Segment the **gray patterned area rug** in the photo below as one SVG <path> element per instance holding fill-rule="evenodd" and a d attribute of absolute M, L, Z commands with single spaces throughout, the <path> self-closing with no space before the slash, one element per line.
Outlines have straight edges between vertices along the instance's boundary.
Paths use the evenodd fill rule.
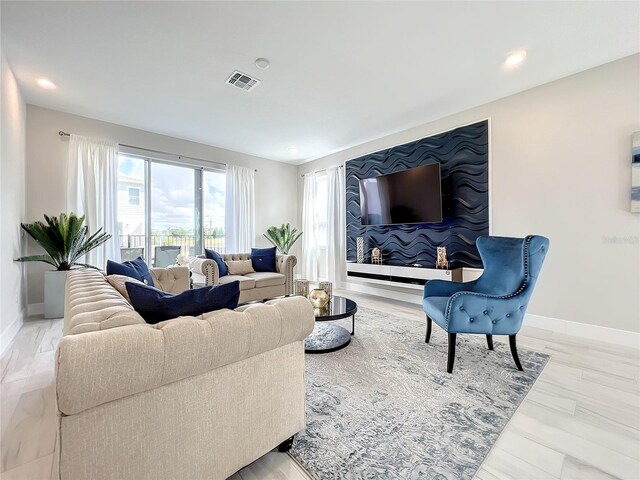
<path fill-rule="evenodd" d="M 315 479 L 471 479 L 506 425 L 548 361 L 548 355 L 524 349 L 518 351 L 525 372 L 516 370 L 507 344 L 496 341 L 494 352 L 487 349 L 485 336 L 459 334 L 453 375 L 446 374 L 447 334 L 435 325 L 430 344 L 424 344 L 425 322 L 361 308 L 356 317 L 356 333 L 350 345 L 338 352 L 306 356 L 307 424 L 305 433 L 297 434 L 290 455 Z"/>

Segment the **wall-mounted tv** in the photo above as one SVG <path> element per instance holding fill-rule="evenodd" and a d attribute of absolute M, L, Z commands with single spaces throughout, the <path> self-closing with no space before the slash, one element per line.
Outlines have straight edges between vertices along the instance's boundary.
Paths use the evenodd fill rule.
<path fill-rule="evenodd" d="M 418 223 L 437 223 L 442 222 L 442 207 L 440 163 L 411 168 L 398 172 L 359 180 L 360 191 L 361 225 L 413 224 Z"/>

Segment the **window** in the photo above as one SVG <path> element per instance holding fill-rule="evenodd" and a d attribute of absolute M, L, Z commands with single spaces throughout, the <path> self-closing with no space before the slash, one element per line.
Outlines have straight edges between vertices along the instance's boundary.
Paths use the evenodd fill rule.
<path fill-rule="evenodd" d="M 140 203 L 140 188 L 128 187 L 128 201 L 129 205 L 139 205 Z"/>
<path fill-rule="evenodd" d="M 204 247 L 224 251 L 224 228 L 226 176 L 224 171 L 210 169 L 199 166 L 171 163 L 157 159 L 120 153 L 118 165 L 118 216 L 121 253 L 123 261 L 143 256 L 149 265 L 163 267 L 174 264 L 178 254 L 194 256 L 202 253 Z"/>

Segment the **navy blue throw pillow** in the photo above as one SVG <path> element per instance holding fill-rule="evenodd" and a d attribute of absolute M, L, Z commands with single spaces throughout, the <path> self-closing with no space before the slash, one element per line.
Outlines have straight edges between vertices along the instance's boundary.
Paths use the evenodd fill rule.
<path fill-rule="evenodd" d="M 130 301 L 135 310 L 142 316 L 147 323 L 152 324 L 182 316 L 197 316 L 207 312 L 226 308 L 235 309 L 238 304 L 240 292 L 239 281 L 188 290 L 178 294 L 171 294 L 155 288 L 127 281 L 125 284 Z"/>
<path fill-rule="evenodd" d="M 226 264 L 218 252 L 209 249 L 205 249 L 205 258 L 213 260 L 217 263 L 219 272 L 219 277 L 227 276 L 228 272 L 228 269 Z"/>
<path fill-rule="evenodd" d="M 251 257 L 253 269 L 257 272 L 276 272 L 276 246 L 271 248 L 262 248 L 264 249 L 252 248 L 251 251 Z"/>
<path fill-rule="evenodd" d="M 108 275 L 116 274 L 130 277 L 140 281 L 150 286 L 154 286 L 154 282 L 147 266 L 142 257 L 138 257 L 137 259 L 120 263 L 108 260 L 106 270 Z"/>

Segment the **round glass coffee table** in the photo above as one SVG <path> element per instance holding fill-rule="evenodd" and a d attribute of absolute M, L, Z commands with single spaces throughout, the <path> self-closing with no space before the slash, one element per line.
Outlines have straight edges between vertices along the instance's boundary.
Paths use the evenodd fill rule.
<path fill-rule="evenodd" d="M 353 301 L 347 298 L 338 296 L 333 296 L 329 304 L 325 307 L 321 309 L 314 309 L 315 321 L 316 321 L 313 332 L 309 335 L 305 341 L 305 353 L 327 353 L 339 350 L 347 346 L 351 342 L 351 337 L 355 331 L 355 315 L 357 311 L 357 304 Z M 352 316 L 352 331 L 350 332 L 343 327 L 335 324 L 324 323 L 327 322 L 347 318 Z"/>

